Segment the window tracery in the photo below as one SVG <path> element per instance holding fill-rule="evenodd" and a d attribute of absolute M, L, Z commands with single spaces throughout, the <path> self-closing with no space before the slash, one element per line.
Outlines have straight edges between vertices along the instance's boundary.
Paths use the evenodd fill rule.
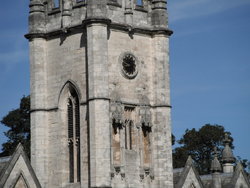
<path fill-rule="evenodd" d="M 124 155 L 128 154 L 131 155 L 137 155 L 141 160 L 142 171 L 141 175 L 148 176 L 152 179 L 154 178 L 153 171 L 151 164 L 151 137 L 152 127 L 150 106 L 146 105 L 136 106 L 124 105 L 120 102 L 116 101 L 111 103 L 111 107 L 112 129 L 112 147 L 114 171 L 117 175 L 117 169 L 120 169 L 119 172 L 121 174 L 122 167 L 127 164 L 124 160 Z M 129 150 L 137 151 L 135 152 L 130 152 Z"/>

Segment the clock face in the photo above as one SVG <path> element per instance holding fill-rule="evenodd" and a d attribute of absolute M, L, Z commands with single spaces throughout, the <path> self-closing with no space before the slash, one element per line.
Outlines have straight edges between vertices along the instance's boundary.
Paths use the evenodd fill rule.
<path fill-rule="evenodd" d="M 136 57 L 132 54 L 131 53 L 127 53 L 124 55 L 123 56 L 121 60 L 121 65 L 122 73 L 126 78 L 131 79 L 135 78 L 138 72 L 138 65 Z"/>

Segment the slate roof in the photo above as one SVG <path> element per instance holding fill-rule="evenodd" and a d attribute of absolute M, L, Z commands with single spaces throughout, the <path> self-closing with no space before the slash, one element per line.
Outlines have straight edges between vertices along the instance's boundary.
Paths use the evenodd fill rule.
<path fill-rule="evenodd" d="M 8 157 L 1 157 L 0 160 L 0 178 L 1 176 L 4 171 L 5 166 L 8 164 L 10 159 L 11 159 L 11 156 L 6 156 Z"/>
<path fill-rule="evenodd" d="M 187 161 L 185 167 L 178 170 L 175 170 L 174 173 L 174 187 L 177 188 L 182 188 L 188 175 L 188 174 L 190 171 L 192 169 L 200 186 L 203 187 L 202 182 L 199 175 L 194 166 L 192 158 L 189 156 Z"/>
<path fill-rule="evenodd" d="M 189 158 L 184 168 L 180 168 L 174 169 L 173 173 L 174 185 L 175 188 L 180 188 L 182 187 L 185 180 L 190 169 L 191 168 L 193 168 L 196 177 L 202 188 L 213 188 L 212 185 L 213 179 L 212 174 L 199 176 L 197 171 L 196 171 L 194 166 L 191 162 L 191 158 Z M 220 174 L 222 186 L 222 188 L 235 188 L 236 184 L 237 181 L 240 175 L 241 174 L 242 174 L 244 179 L 248 186 L 250 188 L 250 180 L 249 176 L 247 176 L 242 167 L 241 163 L 238 163 L 236 166 L 235 171 L 232 173 L 222 173 Z"/>
<path fill-rule="evenodd" d="M 221 176 L 222 188 L 228 188 L 230 187 L 233 174 L 234 173 L 222 173 Z M 212 185 L 212 175 L 210 174 L 208 175 L 204 175 L 200 176 L 201 178 L 201 180 L 203 184 L 204 188 L 213 188 Z"/>

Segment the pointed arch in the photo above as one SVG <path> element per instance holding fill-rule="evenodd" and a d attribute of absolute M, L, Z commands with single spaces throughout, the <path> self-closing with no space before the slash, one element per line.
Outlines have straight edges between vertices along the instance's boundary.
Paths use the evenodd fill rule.
<path fill-rule="evenodd" d="M 15 188 L 18 187 L 22 187 L 29 188 L 30 187 L 28 183 L 28 182 L 23 174 L 22 170 L 19 175 L 18 175 L 16 179 L 13 187 Z"/>
<path fill-rule="evenodd" d="M 67 142 L 68 146 L 68 160 L 67 158 L 68 164 L 68 178 L 70 183 L 79 182 L 80 182 L 80 172 L 81 174 L 80 165 L 80 111 L 80 95 L 79 90 L 78 90 L 76 85 L 71 81 L 67 81 L 63 86 L 61 90 L 59 95 L 58 106 L 61 112 L 62 117 L 63 121 L 61 121 L 66 123 L 65 129 L 67 126 L 67 140 L 64 141 Z"/>
<path fill-rule="evenodd" d="M 75 92 L 78 97 L 80 103 L 81 99 L 81 95 L 80 90 L 78 86 L 75 82 L 71 80 L 67 80 L 62 86 L 60 91 L 59 92 L 58 97 L 59 95 L 58 100 L 58 105 L 59 109 L 61 105 L 62 106 L 64 103 L 65 98 L 67 97 L 68 91 L 71 91 Z"/>

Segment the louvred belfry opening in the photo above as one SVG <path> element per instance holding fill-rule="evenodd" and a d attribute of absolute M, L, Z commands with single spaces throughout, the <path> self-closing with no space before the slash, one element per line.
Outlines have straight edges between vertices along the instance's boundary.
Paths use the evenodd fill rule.
<path fill-rule="evenodd" d="M 68 135 L 69 151 L 69 182 L 74 182 L 74 147 L 73 134 L 74 136 L 73 129 L 73 105 L 71 99 L 69 99 L 68 104 Z"/>
<path fill-rule="evenodd" d="M 69 139 L 73 139 L 73 105 L 71 99 L 69 99 L 68 106 L 68 137 Z"/>
<path fill-rule="evenodd" d="M 69 155 L 69 182 L 72 183 L 76 182 L 80 182 L 80 114 L 79 101 L 77 96 L 74 91 L 70 97 L 69 96 L 67 109 L 68 113 L 67 115 L 68 117 L 68 137 Z"/>
<path fill-rule="evenodd" d="M 76 171 L 77 175 L 77 182 L 80 182 L 80 114 L 79 109 L 80 111 L 78 98 L 76 98 L 75 109 L 75 120 L 76 120 L 75 124 L 75 128 L 76 142 L 76 149 L 77 157 L 76 155 L 77 161 L 77 173 Z"/>

